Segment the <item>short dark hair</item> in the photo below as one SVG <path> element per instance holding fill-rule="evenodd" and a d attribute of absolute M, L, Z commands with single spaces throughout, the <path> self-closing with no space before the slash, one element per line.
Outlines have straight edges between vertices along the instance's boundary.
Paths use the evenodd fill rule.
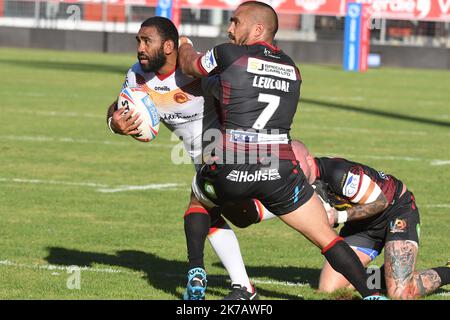
<path fill-rule="evenodd" d="M 239 6 L 253 6 L 262 8 L 270 12 L 273 24 L 272 36 L 274 37 L 278 30 L 278 16 L 275 10 L 269 5 L 263 2 L 250 0 L 252 1 L 246 1 L 241 3 Z"/>
<path fill-rule="evenodd" d="M 163 41 L 172 40 L 174 43 L 174 49 L 178 49 L 179 34 L 177 28 L 171 20 L 164 17 L 156 16 L 147 19 L 141 24 L 141 28 L 144 27 L 155 27 L 158 33 Z"/>

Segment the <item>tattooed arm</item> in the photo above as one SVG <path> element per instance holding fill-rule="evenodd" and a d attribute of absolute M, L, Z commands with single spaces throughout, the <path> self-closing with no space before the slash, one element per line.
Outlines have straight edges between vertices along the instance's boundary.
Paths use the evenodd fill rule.
<path fill-rule="evenodd" d="M 345 220 L 341 220 L 338 217 L 342 216 L 343 211 L 339 211 L 334 208 L 327 210 L 327 212 L 332 222 L 334 217 L 334 223 L 341 223 L 347 221 L 356 221 L 365 219 L 373 217 L 381 213 L 387 208 L 389 204 L 386 198 L 383 193 L 381 193 L 376 200 L 370 203 L 366 204 L 357 204 L 350 207 L 350 206 L 345 210 L 346 214 Z"/>
<path fill-rule="evenodd" d="M 389 204 L 386 198 L 383 193 L 381 193 L 376 200 L 370 203 L 365 204 L 361 204 L 355 205 L 347 209 L 346 208 L 347 214 L 347 221 L 355 221 L 370 218 L 381 213 L 387 208 Z"/>

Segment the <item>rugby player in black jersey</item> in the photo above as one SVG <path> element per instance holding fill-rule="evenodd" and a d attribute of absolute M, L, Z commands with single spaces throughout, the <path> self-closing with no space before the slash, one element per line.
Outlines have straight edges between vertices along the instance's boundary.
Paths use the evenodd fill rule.
<path fill-rule="evenodd" d="M 196 160 L 202 155 L 202 133 L 208 129 L 217 128 L 219 124 L 212 99 L 203 92 L 201 80 L 183 75 L 177 65 L 178 43 L 178 32 L 174 24 L 168 19 L 161 17 L 151 17 L 143 22 L 136 37 L 138 60 L 128 71 L 124 85 L 128 87 L 139 87 L 147 92 L 152 99 L 165 126 L 182 140 L 184 148 L 196 165 L 196 170 L 200 168 L 201 161 Z M 203 256 L 205 237 L 208 239 L 230 276 L 233 290 L 224 298 L 229 299 L 252 300 L 258 297 L 255 289 L 247 275 L 237 239 L 233 231 L 215 208 L 213 215 L 192 195 L 184 217 L 189 265 L 188 282 L 183 298 L 187 300 L 204 299 L 207 282 Z M 125 113 L 125 108 L 117 110 L 117 100 L 108 109 L 108 125 L 115 134 L 130 135 L 139 133 L 138 127 L 141 122 L 137 114 Z M 254 213 L 258 220 L 272 215 L 256 200 L 247 199 L 238 205 L 223 207 L 223 212 L 232 212 L 236 210 Z M 246 223 L 241 219 L 241 223 Z"/>
<path fill-rule="evenodd" d="M 301 79 L 299 71 L 292 59 L 272 44 L 278 28 L 277 15 L 271 6 L 261 2 L 251 1 L 241 4 L 233 14 L 228 31 L 232 43 L 216 46 L 205 54 L 198 54 L 190 43 L 183 43 L 179 50 L 179 64 L 184 73 L 199 77 L 216 76 L 216 87 L 211 90 L 220 103 L 222 130 L 222 139 L 209 155 L 210 159 L 205 164 L 195 180 L 194 192 L 199 199 L 208 198 L 220 205 L 224 205 L 242 200 L 255 198 L 287 224 L 304 235 L 314 244 L 319 247 L 329 263 L 349 280 L 365 299 L 382 299 L 377 289 L 368 289 L 368 276 L 354 251 L 334 231 L 329 225 L 324 207 L 303 174 L 292 150 L 289 133 L 299 98 Z"/>
<path fill-rule="evenodd" d="M 384 249 L 384 272 L 387 292 L 389 297 L 397 299 L 414 299 L 433 292 L 438 288 L 450 283 L 450 267 L 439 267 L 421 271 L 415 271 L 415 267 L 419 244 L 420 222 L 419 213 L 413 194 L 409 191 L 404 183 L 393 176 L 359 163 L 340 158 L 314 158 L 303 143 L 294 140 L 292 143 L 294 152 L 309 183 L 323 182 L 316 189 L 323 198 L 333 206 L 328 208 L 330 223 L 345 223 L 339 234 L 355 251 L 363 264 L 367 266 Z M 320 278 L 319 289 L 329 292 L 349 286 L 348 281 L 333 269 L 328 262 L 325 262 Z"/>

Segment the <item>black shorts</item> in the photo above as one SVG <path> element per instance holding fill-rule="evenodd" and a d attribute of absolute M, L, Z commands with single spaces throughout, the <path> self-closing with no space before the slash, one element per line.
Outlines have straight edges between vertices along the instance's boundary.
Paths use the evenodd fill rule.
<path fill-rule="evenodd" d="M 348 223 L 341 229 L 340 234 L 349 245 L 368 255 L 373 259 L 382 251 L 386 242 L 398 240 L 405 241 L 412 241 L 419 244 L 420 230 L 420 219 L 419 212 L 412 193 L 407 190 L 396 202 L 396 203 L 387 209 L 390 212 L 386 212 L 386 219 L 383 224 L 368 229 L 354 228 Z"/>
<path fill-rule="evenodd" d="M 280 160 L 277 167 L 269 167 L 262 164 L 205 164 L 197 176 L 196 184 L 205 195 L 217 205 L 222 205 L 235 202 L 246 199 L 257 199 L 271 212 L 276 215 L 283 215 L 292 212 L 304 204 L 312 197 L 314 190 L 308 183 L 297 161 L 285 160 Z"/>

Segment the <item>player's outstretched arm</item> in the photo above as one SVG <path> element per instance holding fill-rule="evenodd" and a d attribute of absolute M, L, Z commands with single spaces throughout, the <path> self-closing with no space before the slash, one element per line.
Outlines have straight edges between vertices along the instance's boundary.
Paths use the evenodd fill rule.
<path fill-rule="evenodd" d="M 116 110 L 117 100 L 112 103 L 108 109 L 107 115 L 107 119 L 108 125 L 112 132 L 123 135 L 132 135 L 140 133 L 138 129 L 139 125 L 143 122 L 139 118 L 139 113 L 135 113 L 133 116 L 126 108 L 123 108 Z"/>
<path fill-rule="evenodd" d="M 358 204 L 348 208 L 344 211 L 340 211 L 334 210 L 334 219 L 335 223 L 342 223 L 348 221 L 356 221 L 365 219 L 373 217 L 381 213 L 387 208 L 389 204 L 384 194 L 380 192 L 380 194 L 375 201 L 365 204 Z"/>
<path fill-rule="evenodd" d="M 188 41 L 189 39 L 185 37 L 180 37 L 180 45 L 178 55 L 178 61 L 181 69 L 184 74 L 197 77 L 204 77 L 208 75 L 203 73 L 202 73 L 198 64 L 198 60 L 202 55 L 195 50 L 190 42 Z"/>

